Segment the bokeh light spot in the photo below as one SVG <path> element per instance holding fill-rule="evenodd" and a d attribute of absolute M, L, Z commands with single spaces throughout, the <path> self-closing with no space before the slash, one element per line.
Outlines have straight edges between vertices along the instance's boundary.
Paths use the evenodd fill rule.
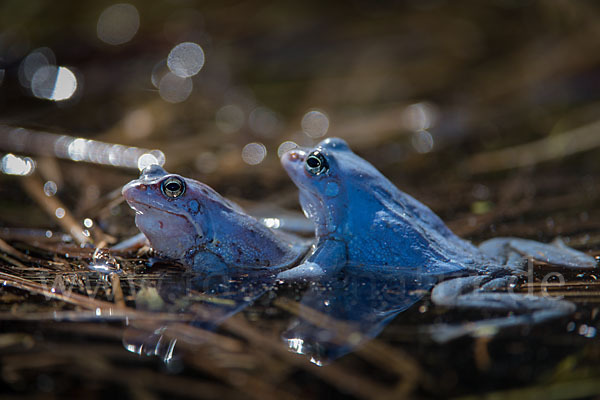
<path fill-rule="evenodd" d="M 191 78 L 182 78 L 172 73 L 166 73 L 161 79 L 159 85 L 159 93 L 162 99 L 170 103 L 179 103 L 185 101 L 191 93 L 193 89 L 193 84 Z"/>
<path fill-rule="evenodd" d="M 160 82 L 164 75 L 170 72 L 167 65 L 166 59 L 163 59 L 155 64 L 152 70 L 151 75 L 151 81 L 154 87 L 159 88 Z"/>
<path fill-rule="evenodd" d="M 153 155 L 157 160 L 158 165 L 162 166 L 164 165 L 166 161 L 166 157 L 164 153 L 160 150 L 155 150 L 157 149 L 149 151 L 149 154 Z"/>
<path fill-rule="evenodd" d="M 179 44 L 172 49 L 168 55 L 167 62 L 168 67 L 172 73 L 182 78 L 188 78 L 197 74 L 202 68 L 205 61 L 205 57 L 203 49 L 198 44 L 190 42 L 185 42 Z"/>
<path fill-rule="evenodd" d="M 99 39 L 108 44 L 113 45 L 119 45 L 130 41 L 135 35 L 139 29 L 140 21 L 138 10 L 133 5 L 125 3 L 111 5 L 103 11 L 98 19 L 97 26 L 97 35 Z"/>
<path fill-rule="evenodd" d="M 30 175 L 34 171 L 35 167 L 35 163 L 31 158 L 27 157 L 20 157 L 9 153 L 4 156 L 1 161 L 2 172 L 9 175 L 22 175 L 20 176 Z"/>
<path fill-rule="evenodd" d="M 223 132 L 228 134 L 237 132 L 241 129 L 244 123 L 245 119 L 245 115 L 242 109 L 235 105 L 226 105 L 219 109 L 216 113 L 215 117 L 215 121 L 217 128 Z"/>
<path fill-rule="evenodd" d="M 151 165 L 160 165 L 160 162 L 156 156 L 152 154 L 148 153 L 141 155 L 138 159 L 138 169 L 141 171 L 147 167 Z"/>
<path fill-rule="evenodd" d="M 70 143 L 68 147 L 68 157 L 74 161 L 79 161 L 83 160 L 85 156 L 88 152 L 87 145 L 87 141 L 82 138 L 77 138 Z"/>
<path fill-rule="evenodd" d="M 71 98 L 77 89 L 77 79 L 73 72 L 64 67 L 57 67 L 52 65 L 48 65 L 37 69 L 31 80 L 31 89 L 34 95 L 39 98 L 56 101 L 62 101 Z"/>
<path fill-rule="evenodd" d="M 69 99 L 75 92 L 77 88 L 77 81 L 76 77 L 73 72 L 68 69 L 64 67 L 59 67 L 54 90 L 51 100 L 59 101 Z"/>
<path fill-rule="evenodd" d="M 302 119 L 301 124 L 302 129 L 305 134 L 312 138 L 318 138 L 323 136 L 327 133 L 329 126 L 329 118 L 323 113 L 319 111 L 314 110 L 308 112 L 304 115 Z"/>
<path fill-rule="evenodd" d="M 267 152 L 266 147 L 261 143 L 257 143 L 253 142 L 248 144 L 243 148 L 242 153 L 242 157 L 243 161 L 250 165 L 256 165 L 261 163 L 265 159 Z"/>
<path fill-rule="evenodd" d="M 288 151 L 289 151 L 298 147 L 299 147 L 295 142 L 291 141 L 285 141 L 279 145 L 277 152 L 278 156 L 280 157 Z"/>
<path fill-rule="evenodd" d="M 166 159 L 163 151 L 128 146 L 69 136 L 53 134 L 48 132 L 38 131 L 21 128 L 10 129 L 6 137 L 7 150 L 18 152 L 25 152 L 42 156 L 48 156 L 76 161 L 81 161 L 137 169 L 139 156 L 149 153 L 156 157 L 162 165 Z M 93 182 L 86 186 L 98 191 Z"/>
<path fill-rule="evenodd" d="M 57 184 L 53 181 L 49 180 L 50 181 L 45 182 L 43 188 L 45 195 L 49 197 L 54 196 L 57 192 L 58 188 Z"/>
<path fill-rule="evenodd" d="M 428 131 L 424 130 L 417 132 L 413 135 L 412 140 L 412 144 L 415 149 L 418 153 L 426 153 L 430 152 L 433 148 L 434 144 L 434 140 L 432 136 Z"/>
<path fill-rule="evenodd" d="M 437 121 L 439 112 L 436 106 L 428 102 L 422 102 L 409 105 L 402 113 L 401 119 L 404 127 L 408 130 L 415 132 L 431 129 Z"/>
<path fill-rule="evenodd" d="M 40 68 L 56 64 L 55 57 L 51 49 L 47 48 L 39 48 L 28 54 L 23 60 L 19 66 L 18 75 L 19 80 L 22 86 L 27 88 L 31 87 L 31 81 L 37 70 Z"/>

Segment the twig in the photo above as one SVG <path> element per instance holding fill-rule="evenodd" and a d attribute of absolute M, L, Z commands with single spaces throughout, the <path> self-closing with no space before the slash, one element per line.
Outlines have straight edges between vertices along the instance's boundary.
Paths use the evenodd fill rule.
<path fill-rule="evenodd" d="M 461 164 L 462 169 L 469 173 L 481 173 L 511 169 L 535 165 L 543 162 L 561 158 L 581 152 L 591 150 L 600 146 L 600 120 L 593 123 L 564 133 L 551 135 L 543 139 L 536 141 L 500 150 L 477 154 Z"/>
<path fill-rule="evenodd" d="M 111 275 L 111 286 L 113 291 L 114 303 L 118 306 L 116 307 L 125 308 L 126 306 L 122 289 L 120 283 L 120 279 L 118 275 L 119 274 L 114 273 L 112 274 Z"/>

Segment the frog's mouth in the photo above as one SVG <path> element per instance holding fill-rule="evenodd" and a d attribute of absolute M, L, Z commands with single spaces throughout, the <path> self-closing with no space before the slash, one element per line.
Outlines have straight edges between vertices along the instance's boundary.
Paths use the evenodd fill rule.
<path fill-rule="evenodd" d="M 186 217 L 185 215 L 167 210 L 163 208 L 159 208 L 150 204 L 131 199 L 127 199 L 128 204 L 134 209 L 137 215 L 145 215 L 144 212 L 147 211 L 153 212 L 164 213 L 176 216 L 185 219 Z"/>
<path fill-rule="evenodd" d="M 138 219 L 142 219 L 149 218 L 147 219 L 157 218 L 151 214 L 166 214 L 186 220 L 186 222 L 192 226 L 197 236 L 201 238 L 204 237 L 204 228 L 198 224 L 190 214 L 183 212 L 176 212 L 168 210 L 137 200 L 129 198 L 125 198 L 127 202 L 136 213 L 136 224 L 139 227 Z"/>

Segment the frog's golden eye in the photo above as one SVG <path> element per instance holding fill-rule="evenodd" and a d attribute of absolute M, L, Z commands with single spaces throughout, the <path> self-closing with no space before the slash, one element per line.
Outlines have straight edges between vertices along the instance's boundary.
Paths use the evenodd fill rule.
<path fill-rule="evenodd" d="M 170 198 L 177 198 L 184 194 L 186 189 L 185 182 L 181 178 L 175 177 L 170 177 L 162 182 L 161 189 L 164 195 Z"/>
<path fill-rule="evenodd" d="M 305 167 L 308 172 L 314 175 L 319 175 L 328 172 L 329 168 L 328 162 L 323 154 L 317 150 L 315 150 L 307 156 L 305 163 Z"/>

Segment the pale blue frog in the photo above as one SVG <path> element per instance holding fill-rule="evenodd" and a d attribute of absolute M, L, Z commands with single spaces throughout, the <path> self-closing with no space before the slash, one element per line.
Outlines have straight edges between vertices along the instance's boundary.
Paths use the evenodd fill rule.
<path fill-rule="evenodd" d="M 302 264 L 279 274 L 282 279 L 313 279 L 348 267 L 375 270 L 386 269 L 395 270 L 398 274 L 407 273 L 436 278 L 439 283 L 434 287 L 431 297 L 434 303 L 442 305 L 507 310 L 526 311 L 533 320 L 541 320 L 574 312 L 574 305 L 567 301 L 495 291 L 505 289 L 525 272 L 527 258 L 569 268 L 596 268 L 598 262 L 592 257 L 568 247 L 558 240 L 550 244 L 515 238 L 495 238 L 482 243 L 477 247 L 452 233 L 437 215 L 426 206 L 400 190 L 369 163 L 352 152 L 346 142 L 338 138 L 331 138 L 323 141 L 313 149 L 294 149 L 282 155 L 281 160 L 284 168 L 299 189 L 300 202 L 305 215 L 315 223 L 316 247 Z"/>
<path fill-rule="evenodd" d="M 263 222 L 247 214 L 235 203 L 223 197 L 207 185 L 191 179 L 168 173 L 157 164 L 144 169 L 139 179 L 130 182 L 122 189 L 123 197 L 136 212 L 135 223 L 160 257 L 178 261 L 186 266 L 191 267 L 189 271 L 161 275 L 154 287 L 153 302 L 139 301 L 140 295 L 136 300 L 136 308 L 146 311 L 186 314 L 193 325 L 212 330 L 227 319 L 244 309 L 275 285 L 275 272 L 297 265 L 308 251 L 311 242 L 267 227 Z M 132 322 L 133 328 L 124 336 L 123 341 L 128 350 L 141 354 L 160 356 L 167 363 L 173 361 L 176 339 L 165 337 L 164 333 L 173 322 L 157 320 L 139 325 Z"/>
<path fill-rule="evenodd" d="M 158 165 L 152 165 L 144 169 L 139 179 L 131 181 L 123 188 L 122 193 L 127 202 L 136 212 L 135 223 L 148 240 L 155 251 L 161 256 L 179 261 L 185 265 L 192 266 L 195 270 L 222 273 L 245 269 L 276 270 L 288 268 L 298 264 L 309 250 L 310 243 L 291 235 L 271 229 L 255 218 L 247 214 L 235 203 L 223 197 L 210 187 L 195 180 L 168 173 Z"/>

